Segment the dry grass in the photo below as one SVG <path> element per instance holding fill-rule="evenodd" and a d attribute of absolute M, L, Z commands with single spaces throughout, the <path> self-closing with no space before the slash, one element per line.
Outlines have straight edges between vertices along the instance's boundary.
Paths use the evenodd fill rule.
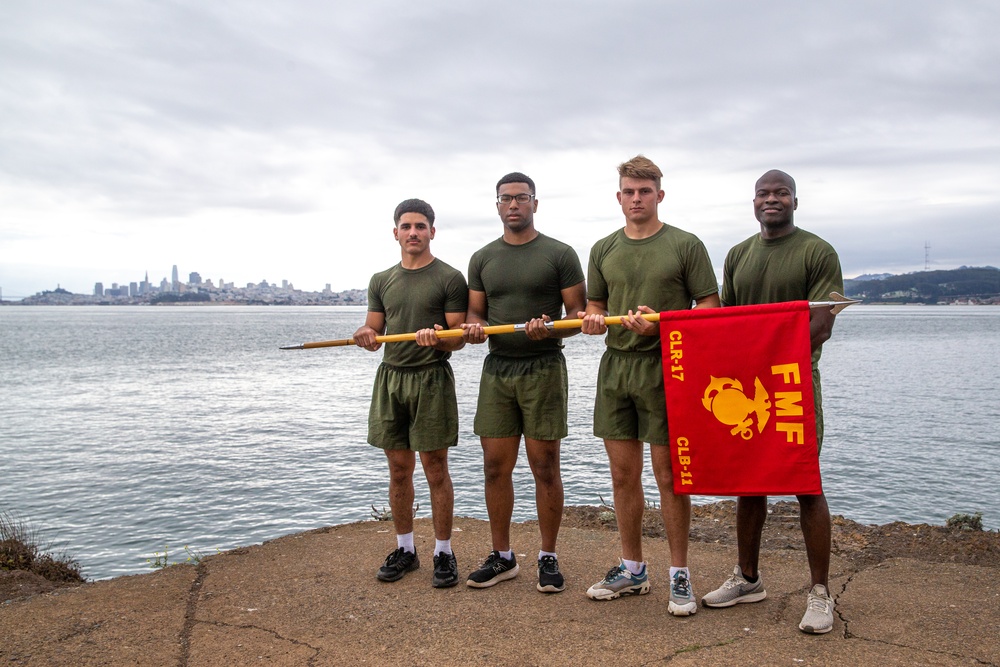
<path fill-rule="evenodd" d="M 0 571 L 5 570 L 9 571 L 20 570 L 34 573 L 52 582 L 84 582 L 79 564 L 72 558 L 64 554 L 54 555 L 50 554 L 47 549 L 41 546 L 38 532 L 26 522 L 7 512 L 0 512 Z"/>

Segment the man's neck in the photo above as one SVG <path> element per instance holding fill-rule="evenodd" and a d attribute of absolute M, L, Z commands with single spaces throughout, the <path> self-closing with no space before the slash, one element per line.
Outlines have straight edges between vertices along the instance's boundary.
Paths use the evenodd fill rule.
<path fill-rule="evenodd" d="M 760 234 L 763 239 L 768 240 L 777 239 L 788 235 L 792 233 L 797 229 L 794 223 L 789 223 L 780 227 L 769 227 L 762 224 L 760 226 Z"/>
<path fill-rule="evenodd" d="M 401 264 L 402 268 L 410 270 L 414 270 L 422 268 L 433 262 L 435 257 L 428 251 L 419 255 L 413 256 L 406 253 L 402 253 Z"/>
<path fill-rule="evenodd" d="M 532 225 L 532 226 L 519 230 L 515 232 L 506 227 L 504 228 L 503 239 L 506 243 L 513 245 L 523 245 L 535 239 L 539 234 Z"/>
<path fill-rule="evenodd" d="M 638 223 L 626 219 L 624 231 L 626 236 L 630 239 L 637 240 L 645 239 L 654 235 L 662 228 L 664 224 L 656 218 L 651 219 Z"/>

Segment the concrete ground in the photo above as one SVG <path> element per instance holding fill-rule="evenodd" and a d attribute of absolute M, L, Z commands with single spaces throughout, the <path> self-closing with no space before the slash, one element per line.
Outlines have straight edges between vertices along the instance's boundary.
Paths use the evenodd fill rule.
<path fill-rule="evenodd" d="M 391 584 L 378 582 L 373 574 L 395 543 L 390 524 L 372 521 L 320 529 L 209 557 L 196 566 L 179 565 L 146 574 L 97 582 L 0 604 L 0 665 L 156 665 L 189 667 L 243 665 L 699 665 L 1000 665 L 1000 579 L 997 567 L 891 558 L 860 569 L 835 555 L 830 586 L 837 603 L 834 631 L 822 636 L 805 635 L 796 628 L 807 602 L 808 570 L 803 550 L 766 549 L 761 566 L 769 596 L 765 601 L 718 610 L 699 607 L 696 615 L 678 619 L 667 614 L 668 543 L 662 538 L 644 539 L 652 589 L 649 595 L 602 602 L 587 599 L 584 591 L 618 561 L 617 532 L 564 527 L 559 538 L 560 564 L 568 585 L 564 592 L 547 596 L 536 591 L 537 525 L 515 524 L 511 534 L 522 569 L 518 577 L 489 589 L 468 589 L 463 579 L 489 551 L 488 524 L 480 520 L 459 518 L 453 540 L 463 582 L 451 589 L 431 588 L 433 536 L 429 519 L 417 519 L 416 540 L 422 568 Z M 732 572 L 736 550 L 727 544 L 692 542 L 690 553 L 694 590 L 699 596 L 717 587 Z"/>

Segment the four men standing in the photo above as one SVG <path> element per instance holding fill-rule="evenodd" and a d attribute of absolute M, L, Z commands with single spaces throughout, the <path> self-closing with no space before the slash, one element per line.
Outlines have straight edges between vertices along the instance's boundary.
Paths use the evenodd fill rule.
<path fill-rule="evenodd" d="M 640 154 L 619 166 L 619 200 L 625 219 L 624 227 L 596 243 L 590 253 L 587 290 L 579 260 L 572 247 L 539 233 L 533 225 L 538 203 L 534 182 L 521 172 L 507 174 L 497 183 L 497 207 L 504 235 L 475 253 L 470 261 L 468 287 L 459 272 L 433 257 L 428 246 L 434 235 L 434 211 L 421 200 L 406 200 L 396 208 L 394 234 L 402 249 L 402 263 L 372 277 L 367 321 L 353 336 L 358 345 L 375 351 L 378 333 L 417 330 L 416 341 L 388 347 L 375 379 L 369 425 L 369 443 L 385 449 L 390 471 L 389 497 L 398 543 L 376 575 L 382 581 L 396 581 L 419 566 L 412 535 L 414 452 L 418 452 L 429 484 L 436 541 L 432 585 L 443 588 L 458 583 L 457 565 L 450 543 L 454 497 L 447 467 L 447 448 L 457 443 L 457 411 L 453 376 L 447 360 L 453 350 L 487 341 L 483 326 L 518 323 L 525 334 L 489 337 L 490 351 L 484 362 L 474 429 L 483 447 L 486 504 L 490 522 L 492 552 L 466 583 L 481 589 L 515 577 L 520 570 L 509 540 L 514 497 L 512 476 L 522 437 L 535 482 L 540 542 L 537 590 L 552 594 L 565 588 L 555 549 L 563 508 L 559 447 L 567 432 L 568 381 L 561 339 L 579 332 L 606 336 L 607 348 L 600 362 L 594 411 L 594 435 L 603 439 L 609 460 L 622 553 L 620 562 L 586 592 L 594 600 L 611 600 L 626 594 L 646 594 L 650 588 L 640 534 L 645 502 L 641 481 L 644 443 L 648 442 L 671 554 L 669 613 L 685 617 L 698 611 L 687 561 L 691 506 L 689 495 L 674 495 L 658 323 L 645 320 L 642 314 L 720 306 L 718 286 L 705 245 L 695 236 L 659 221 L 658 206 L 664 197 L 659 167 Z M 757 181 L 754 205 L 761 232 L 733 248 L 726 257 L 722 304 L 728 306 L 806 299 L 821 300 L 844 286 L 836 253 L 825 241 L 794 226 L 795 183 L 786 173 L 771 170 Z M 798 496 L 813 586 L 800 630 L 821 634 L 831 629 L 833 602 L 829 595 L 830 517 L 824 496 Z M 767 597 L 757 566 L 767 498 L 739 498 L 737 513 L 739 564 L 723 586 L 702 598 L 706 607 L 726 607 Z M 812 310 L 811 331 L 818 439 L 822 444 L 822 418 L 818 363 L 822 343 L 830 337 L 834 317 L 830 309 Z M 583 318 L 580 329 L 554 329 L 551 324 L 565 313 Z M 608 313 L 625 313 L 617 327 L 606 327 Z M 461 327 L 462 337 L 439 338 L 437 332 Z"/>

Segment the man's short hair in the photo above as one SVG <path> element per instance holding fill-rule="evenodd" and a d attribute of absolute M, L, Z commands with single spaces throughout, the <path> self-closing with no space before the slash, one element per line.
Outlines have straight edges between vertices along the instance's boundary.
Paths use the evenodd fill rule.
<path fill-rule="evenodd" d="M 526 175 L 520 172 L 513 172 L 504 176 L 497 182 L 496 189 L 498 196 L 500 185 L 511 183 L 524 183 L 528 185 L 532 195 L 536 194 L 536 190 L 534 181 Z"/>
<path fill-rule="evenodd" d="M 656 189 L 660 191 L 662 172 L 658 166 L 643 155 L 640 154 L 623 163 L 618 166 L 618 172 L 621 179 L 626 177 L 645 180 L 651 180 L 655 181 Z"/>
<path fill-rule="evenodd" d="M 406 213 L 417 213 L 425 216 L 429 224 L 434 227 L 435 214 L 431 206 L 426 202 L 422 200 L 413 198 L 405 200 L 398 205 L 394 212 L 394 224 L 398 226 L 401 216 Z"/>

